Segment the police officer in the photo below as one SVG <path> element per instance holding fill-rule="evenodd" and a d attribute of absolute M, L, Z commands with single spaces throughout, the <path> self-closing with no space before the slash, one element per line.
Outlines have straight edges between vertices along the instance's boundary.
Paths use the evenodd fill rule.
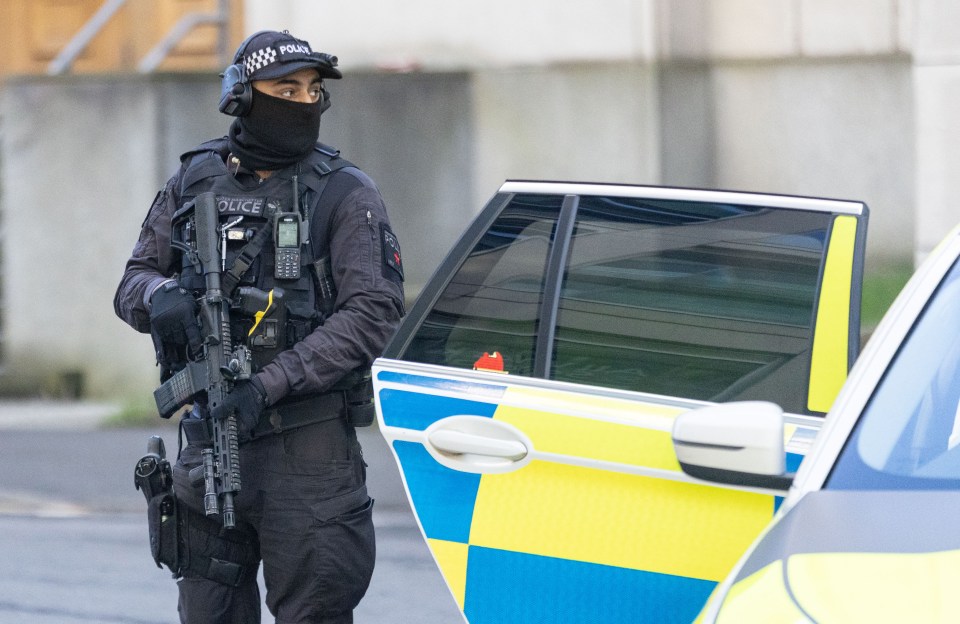
<path fill-rule="evenodd" d="M 375 557 L 372 504 L 365 487 L 365 467 L 348 403 L 364 382 L 362 373 L 382 349 L 403 314 L 402 262 L 381 195 L 371 179 L 318 140 L 321 113 L 330 105 L 325 81 L 342 78 L 334 57 L 313 51 L 309 44 L 284 32 L 262 31 L 242 42 L 225 74 L 220 110 L 235 117 L 226 136 L 203 144 L 181 156 L 181 167 L 155 197 L 113 300 L 117 315 L 140 332 L 151 332 L 165 377 L 202 351 L 196 301 L 204 289 L 203 278 L 188 252 L 191 201 L 201 193 L 214 192 L 219 212 L 226 294 L 237 304 L 231 316 L 233 340 L 243 339 L 251 349 L 254 375 L 236 383 L 221 405 L 209 414 L 200 400 L 180 423 L 187 441 L 173 470 L 174 491 L 185 519 L 180 539 L 190 542 L 179 582 L 179 611 L 182 622 L 260 622 L 257 568 L 262 559 L 267 606 L 278 622 L 347 623 L 369 584 Z M 235 498 L 237 528 L 226 530 L 203 515 L 203 482 L 189 472 L 201 463 L 200 450 L 210 445 L 210 420 L 235 414 L 240 432 L 241 490 Z M 285 311 L 270 326 L 248 313 L 259 306 L 243 306 L 244 293 L 275 293 Z M 211 571 L 230 558 L 241 564 L 241 574 L 223 576 Z M 276 229 L 258 245 L 252 243 L 262 228 Z M 287 215 L 290 233 L 279 230 L 278 215 Z"/>

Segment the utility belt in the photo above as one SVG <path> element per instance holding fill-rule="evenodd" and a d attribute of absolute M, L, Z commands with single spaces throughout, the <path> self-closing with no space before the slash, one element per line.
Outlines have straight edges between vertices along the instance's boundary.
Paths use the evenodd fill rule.
<path fill-rule="evenodd" d="M 325 394 L 312 396 L 310 398 L 265 410 L 257 424 L 250 433 L 250 439 L 256 439 L 272 434 L 281 433 L 309 425 L 345 417 L 346 413 L 346 400 L 343 392 L 333 392 Z M 189 444 L 207 445 L 213 443 L 208 419 L 186 418 L 181 423 L 184 436 Z"/>
<path fill-rule="evenodd" d="M 345 418 L 348 423 L 355 427 L 364 427 L 372 424 L 375 414 L 369 369 L 352 373 L 344 381 L 350 381 L 349 387 L 285 402 L 264 411 L 257 424 L 250 433 L 250 439 L 255 439 L 338 418 Z M 184 418 L 181 423 L 184 436 L 190 444 L 208 445 L 212 443 L 212 433 L 207 419 L 191 418 Z M 345 382 L 338 382 L 335 387 L 342 387 Z"/>

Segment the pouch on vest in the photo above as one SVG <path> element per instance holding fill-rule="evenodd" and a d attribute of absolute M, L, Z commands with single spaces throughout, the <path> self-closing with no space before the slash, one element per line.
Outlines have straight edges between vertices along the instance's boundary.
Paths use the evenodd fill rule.
<path fill-rule="evenodd" d="M 165 564 L 175 576 L 179 576 L 180 563 L 178 539 L 177 504 L 172 492 L 151 498 L 148 504 L 148 526 L 151 554 L 158 568 Z"/>

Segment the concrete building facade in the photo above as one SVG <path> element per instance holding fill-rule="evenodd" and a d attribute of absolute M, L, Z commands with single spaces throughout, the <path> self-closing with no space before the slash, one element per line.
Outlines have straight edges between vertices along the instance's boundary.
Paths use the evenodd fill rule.
<path fill-rule="evenodd" d="M 339 57 L 346 79 L 329 84 L 335 106 L 324 116 L 320 136 L 374 176 L 388 202 L 406 258 L 408 294 L 415 295 L 465 225 L 504 180 L 530 178 L 710 187 L 861 199 L 871 207 L 867 268 L 925 253 L 960 217 L 952 202 L 960 125 L 950 116 L 960 98 L 960 51 L 949 28 L 960 12 L 949 0 L 609 0 L 591 4 L 542 0 L 498 0 L 469 4 L 423 0 L 332 3 L 309 0 L 246 0 L 243 32 L 284 28 Z M 223 134 L 230 120 L 216 112 L 219 68 L 193 72 L 91 74 L 8 78 L 0 94 L 0 203 L 2 371 L 0 393 L 78 393 L 93 397 L 143 396 L 158 383 L 149 336 L 138 336 L 112 315 L 112 294 L 153 194 L 176 167 L 178 154 L 204 138 Z"/>

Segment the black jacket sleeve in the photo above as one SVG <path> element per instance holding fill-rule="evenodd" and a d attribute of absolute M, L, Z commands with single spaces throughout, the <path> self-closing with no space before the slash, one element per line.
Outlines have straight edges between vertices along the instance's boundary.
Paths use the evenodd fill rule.
<path fill-rule="evenodd" d="M 145 333 L 150 331 L 148 301 L 149 297 L 159 284 L 170 278 L 173 272 L 172 261 L 172 250 L 170 246 L 171 221 L 177 202 L 176 192 L 179 187 L 179 172 L 158 192 L 141 227 L 139 238 L 126 265 L 114 298 L 114 308 L 117 316 L 138 331 Z"/>

